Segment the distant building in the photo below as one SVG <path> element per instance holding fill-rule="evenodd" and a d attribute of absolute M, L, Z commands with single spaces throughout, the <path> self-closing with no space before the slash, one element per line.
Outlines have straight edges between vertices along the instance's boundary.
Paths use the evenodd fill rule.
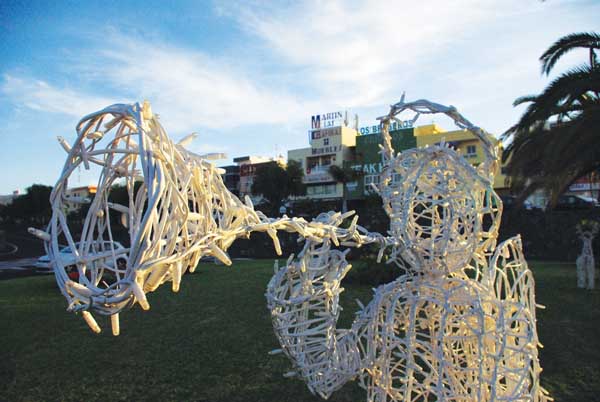
<path fill-rule="evenodd" d="M 285 161 L 282 156 L 274 158 L 272 157 L 248 156 L 244 156 L 242 157 L 234 158 L 233 161 L 239 169 L 239 175 L 238 196 L 243 199 L 247 194 L 254 204 L 259 204 L 263 201 L 263 196 L 252 194 L 252 188 L 256 171 L 259 166 L 270 163 L 276 163 L 285 167 Z M 235 180 L 235 176 L 234 169 L 231 167 L 229 180 L 232 185 Z M 226 172 L 225 177 L 227 179 L 227 167 L 225 167 Z"/>
<path fill-rule="evenodd" d="M 577 195 L 588 197 L 598 200 L 600 199 L 600 172 L 593 172 L 593 173 L 583 176 L 573 182 L 569 187 L 567 193 Z"/>
<path fill-rule="evenodd" d="M 8 205 L 12 203 L 14 199 L 20 195 L 19 191 L 18 190 L 14 190 L 12 194 L 4 195 L 0 195 L 0 205 Z"/>
<path fill-rule="evenodd" d="M 336 183 L 328 172 L 332 165 L 354 169 L 361 172 L 362 176 L 355 181 L 346 184 L 348 199 L 359 200 L 373 192 L 373 185 L 378 185 L 383 167 L 381 160 L 380 147 L 382 141 L 380 124 L 353 129 L 346 126 L 347 121 L 342 121 L 343 112 L 335 112 L 311 117 L 311 129 L 309 133 L 310 147 L 288 150 L 288 160 L 297 160 L 304 170 L 304 182 L 307 186 L 306 198 L 317 199 L 334 199 L 343 197 L 343 188 L 341 183 Z M 466 130 L 445 131 L 435 124 L 413 127 L 411 121 L 397 121 L 389 125 L 393 148 L 398 151 L 440 143 L 444 141 L 454 147 L 473 165 L 477 165 L 483 161 L 483 153 L 481 141 L 472 133 Z M 501 171 L 495 177 L 494 187 L 500 193 L 508 191 L 505 174 Z M 499 143 L 494 137 L 493 141 Z"/>
<path fill-rule="evenodd" d="M 353 161 L 345 161 L 345 165 L 362 173 L 362 174 L 355 182 L 347 183 L 348 199 L 362 199 L 373 192 L 372 184 L 379 185 L 380 181 L 380 175 L 383 169 L 380 147 L 382 140 L 381 132 L 376 131 L 376 133 L 357 136 L 356 139 L 355 156 Z M 402 151 L 416 146 L 416 142 L 413 132 L 413 128 L 400 128 L 389 132 L 392 139 L 392 145 L 395 151 Z"/>
<path fill-rule="evenodd" d="M 451 146 L 461 153 L 472 165 L 476 166 L 483 162 L 484 156 L 481 141 L 471 132 L 467 130 L 463 130 L 445 131 L 440 127 L 434 124 L 418 126 L 414 130 L 414 135 L 416 139 L 416 146 L 421 147 L 429 145 L 438 144 L 443 141 Z M 500 194 L 508 193 L 509 189 L 503 167 L 501 167 L 499 172 L 496 174 L 494 182 L 494 189 Z M 491 137 L 491 139 L 496 145 L 500 145 L 497 138 Z"/>
<path fill-rule="evenodd" d="M 299 162 L 304 172 L 304 177 L 303 181 L 307 187 L 306 198 L 323 199 L 341 198 L 343 193 L 342 183 L 337 183 L 329 173 L 329 168 L 334 165 L 343 167 L 345 161 L 354 161 L 354 148 L 356 144 L 357 131 L 349 127 L 343 126 L 311 130 L 309 134 L 310 147 L 292 150 L 288 150 L 288 160 L 294 160 Z"/>
<path fill-rule="evenodd" d="M 336 166 L 354 169 L 363 173 L 357 180 L 346 184 L 346 193 L 349 200 L 362 200 L 374 191 L 372 185 L 379 186 L 382 167 L 380 148 L 382 141 L 381 132 L 382 128 L 379 123 L 359 128 L 357 116 L 355 129 L 348 126 L 347 113 L 339 112 L 329 112 L 319 115 L 311 116 L 311 125 L 308 134 L 309 147 L 288 150 L 287 156 L 289 161 L 293 160 L 299 162 L 304 174 L 303 181 L 306 186 L 306 195 L 297 198 L 328 200 L 341 199 L 344 193 L 342 184 L 335 181 L 329 172 L 330 166 Z M 445 142 L 457 150 L 475 167 L 482 162 L 484 156 L 481 142 L 474 134 L 467 130 L 459 130 L 447 131 L 434 124 L 413 127 L 413 121 L 393 121 L 389 128 L 393 148 L 398 151 Z M 225 171 L 223 178 L 228 189 L 242 198 L 248 194 L 256 204 L 262 198 L 252 195 L 252 186 L 256 169 L 263 163 L 284 163 L 282 158 L 268 158 L 253 156 L 244 156 L 234 159 L 235 165 L 222 167 Z M 507 193 L 509 189 L 503 167 L 495 176 L 494 187 L 499 194 Z M 492 139 L 501 151 L 500 142 L 492 136 Z M 595 190 L 595 183 L 588 188 Z M 578 188 L 586 185 L 578 182 Z"/>
<path fill-rule="evenodd" d="M 80 208 L 82 204 L 93 201 L 91 200 L 95 195 L 97 190 L 97 186 L 93 185 L 87 185 L 89 186 L 84 186 L 67 189 L 65 193 L 66 199 L 64 204 L 66 208 L 67 212 L 75 211 Z M 69 201 L 70 198 L 73 201 Z"/>
<path fill-rule="evenodd" d="M 221 167 L 226 173 L 222 174 L 223 181 L 228 190 L 234 194 L 234 195 L 239 196 L 240 192 L 240 166 L 236 165 L 230 165 Z"/>

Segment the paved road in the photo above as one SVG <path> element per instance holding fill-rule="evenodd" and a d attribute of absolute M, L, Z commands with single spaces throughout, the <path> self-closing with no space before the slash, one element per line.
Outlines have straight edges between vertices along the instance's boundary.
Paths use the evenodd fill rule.
<path fill-rule="evenodd" d="M 0 261 L 0 280 L 3 280 L 16 278 L 30 276 L 34 275 L 35 276 L 46 273 L 52 273 L 50 272 L 41 272 L 34 267 L 35 261 L 36 263 L 38 257 L 30 257 L 21 259 L 6 261 Z"/>
<path fill-rule="evenodd" d="M 26 258 L 14 260 L 4 261 L 0 261 L 0 270 L 7 270 L 14 269 L 19 270 L 33 268 L 38 257 L 29 257 L 31 258 Z"/>

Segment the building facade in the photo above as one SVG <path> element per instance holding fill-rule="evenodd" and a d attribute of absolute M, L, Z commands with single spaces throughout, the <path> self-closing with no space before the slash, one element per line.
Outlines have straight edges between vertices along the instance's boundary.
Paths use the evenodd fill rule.
<path fill-rule="evenodd" d="M 600 170 L 581 177 L 573 182 L 568 189 L 568 194 L 578 195 L 591 198 L 595 200 L 600 200 Z"/>
<path fill-rule="evenodd" d="M 355 156 L 353 161 L 345 161 L 346 166 L 360 172 L 358 179 L 354 182 L 347 183 L 348 199 L 355 200 L 363 199 L 374 192 L 372 184 L 377 186 L 380 182 L 380 175 L 383 169 L 381 154 L 382 136 L 380 130 L 374 130 L 376 134 L 359 135 L 356 139 L 356 146 L 354 150 Z M 390 132 L 393 148 L 397 151 L 402 151 L 416 146 L 416 141 L 413 132 L 413 128 L 396 129 Z"/>
<path fill-rule="evenodd" d="M 236 165 L 220 167 L 226 172 L 222 175 L 227 188 L 242 199 L 248 195 L 254 204 L 260 204 L 263 200 L 263 196 L 252 194 L 252 187 L 256 171 L 260 166 L 271 163 L 276 163 L 282 166 L 286 166 L 284 158 L 280 156 L 275 158 L 271 157 L 251 156 L 243 156 L 232 159 Z"/>
<path fill-rule="evenodd" d="M 236 165 L 230 165 L 221 167 L 224 172 L 222 175 L 223 181 L 228 190 L 235 195 L 238 196 L 240 195 L 240 166 Z"/>
<path fill-rule="evenodd" d="M 377 124 L 360 128 L 349 128 L 342 112 L 333 112 L 311 117 L 311 128 L 308 133 L 309 147 L 289 150 L 287 155 L 289 161 L 293 160 L 299 162 L 304 174 L 303 181 L 307 189 L 305 198 L 321 200 L 338 199 L 343 197 L 344 191 L 342 183 L 337 183 L 329 172 L 331 166 L 353 169 L 361 173 L 354 182 L 346 183 L 346 195 L 348 200 L 361 200 L 373 193 L 373 185 L 377 186 L 380 182 L 380 175 L 383 168 L 381 160 L 380 148 L 382 144 L 381 125 Z M 411 148 L 437 144 L 444 142 L 455 148 L 470 162 L 476 166 L 483 161 L 483 151 L 481 142 L 474 134 L 466 130 L 447 131 L 434 124 L 412 127 L 412 121 L 396 121 L 390 127 L 393 148 L 399 152 Z M 246 156 L 234 159 L 238 170 L 231 166 L 222 167 L 226 171 L 224 178 L 231 191 L 241 196 L 250 195 L 255 203 L 260 201 L 250 193 L 256 168 L 262 163 L 272 162 L 276 159 Z M 496 176 L 494 186 L 497 192 L 501 194 L 508 191 L 506 177 L 502 169 Z M 284 164 L 283 160 L 278 159 L 277 163 Z M 499 146 L 499 141 L 494 139 Z"/>
<path fill-rule="evenodd" d="M 472 165 L 476 166 L 483 162 L 484 155 L 481 141 L 471 132 L 467 130 L 462 130 L 446 131 L 434 124 L 418 126 L 414 130 L 414 134 L 417 147 L 424 147 L 428 145 L 438 144 L 443 141 L 451 146 L 461 153 Z M 503 166 L 501 166 L 500 171 L 496 174 L 494 182 L 494 188 L 498 194 L 503 194 L 508 192 L 508 186 Z M 500 146 L 499 140 L 492 137 L 492 141 L 498 146 Z M 502 148 L 499 149 L 501 155 Z"/>
<path fill-rule="evenodd" d="M 288 150 L 288 160 L 297 161 L 302 167 L 304 174 L 303 182 L 307 185 L 306 198 L 327 199 L 341 198 L 343 194 L 342 184 L 335 181 L 329 172 L 331 166 L 343 167 L 345 161 L 354 161 L 354 149 L 357 137 L 357 131 L 344 125 L 314 129 L 309 132 L 309 139 L 310 147 L 292 150 Z"/>
<path fill-rule="evenodd" d="M 313 128 L 309 133 L 310 147 L 288 151 L 288 160 L 297 160 L 304 170 L 304 182 L 307 186 L 306 198 L 319 199 L 328 199 L 341 198 L 343 194 L 342 183 L 336 183 L 329 173 L 330 166 L 335 165 L 360 171 L 361 175 L 355 182 L 346 183 L 347 197 L 352 200 L 361 200 L 374 192 L 372 184 L 378 186 L 383 166 L 381 160 L 380 148 L 382 141 L 380 125 L 364 127 L 356 130 L 344 125 L 324 128 L 315 128 L 313 116 Z M 483 161 L 483 151 L 481 142 L 474 134 L 467 130 L 446 131 L 434 124 L 413 127 L 407 122 L 399 122 L 390 127 L 393 148 L 397 151 L 441 143 L 443 141 L 458 150 L 470 162 L 476 166 Z M 501 194 L 509 190 L 502 168 L 495 178 L 494 188 Z"/>
<path fill-rule="evenodd" d="M 4 205 L 5 206 L 11 204 L 14 200 L 16 198 L 20 195 L 18 190 L 15 190 L 12 194 L 4 195 L 0 195 L 0 205 Z"/>
<path fill-rule="evenodd" d="M 93 185 L 84 186 L 71 188 L 67 189 L 65 193 L 66 199 L 64 205 L 67 211 L 68 212 L 72 212 L 77 210 L 81 207 L 82 203 L 87 203 L 91 202 L 97 191 L 97 186 Z"/>

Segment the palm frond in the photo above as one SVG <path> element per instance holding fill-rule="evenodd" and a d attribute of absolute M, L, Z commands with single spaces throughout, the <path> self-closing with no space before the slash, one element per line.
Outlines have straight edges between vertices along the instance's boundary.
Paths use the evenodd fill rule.
<path fill-rule="evenodd" d="M 513 103 L 513 106 L 517 106 L 521 104 L 531 102 L 535 102 L 537 98 L 537 96 L 535 95 L 525 95 L 527 96 L 522 96 L 517 98 Z"/>
<path fill-rule="evenodd" d="M 600 49 L 600 35 L 594 32 L 584 32 L 580 33 L 576 33 L 565 36 L 559 39 L 544 52 L 540 58 L 542 65 L 542 74 L 549 74 L 559 59 L 567 53 L 575 49 L 582 48 L 590 49 L 593 55 L 593 49 Z"/>
<path fill-rule="evenodd" d="M 598 98 L 592 94 L 600 92 L 600 69 L 593 69 L 587 66 L 582 66 L 570 70 L 555 79 L 546 87 L 544 91 L 531 102 L 517 124 L 520 127 L 529 127 L 540 121 L 547 121 L 554 116 L 567 112 L 570 108 L 577 111 L 579 101 L 587 96 L 593 99 L 597 102 Z"/>
<path fill-rule="evenodd" d="M 514 105 L 529 103 L 519 121 L 502 135 L 502 140 L 509 142 L 503 153 L 508 180 L 513 192 L 520 193 L 519 199 L 523 200 L 537 189 L 544 189 L 551 198 L 551 205 L 555 204 L 559 197 L 574 180 L 600 167 L 600 69 L 595 62 L 596 56 L 593 50 L 600 48 L 600 35 L 593 33 L 578 33 L 561 38 L 542 55 L 543 72 L 549 73 L 560 56 L 580 46 L 590 50 L 590 64 L 571 69 L 553 80 L 540 95 L 521 97 L 515 100 Z"/>

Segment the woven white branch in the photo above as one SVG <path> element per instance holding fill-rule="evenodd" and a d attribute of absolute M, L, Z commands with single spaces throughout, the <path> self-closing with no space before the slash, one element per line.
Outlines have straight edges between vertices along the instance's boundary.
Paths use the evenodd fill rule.
<path fill-rule="evenodd" d="M 232 262 L 226 252 L 236 238 L 249 235 L 253 231 L 266 232 L 273 240 L 277 253 L 282 254 L 276 230 L 295 232 L 316 243 L 326 238 L 352 246 L 375 242 L 384 248 L 386 239 L 379 235 L 371 236 L 354 222 L 348 229 L 338 228 L 341 221 L 350 215 L 329 214 L 336 226 L 328 226 L 319 221 L 308 223 L 304 219 L 283 217 L 273 220 L 254 210 L 249 198 L 243 203 L 227 190 L 216 167 L 182 147 L 193 139 L 193 134 L 174 145 L 147 102 L 142 105 L 113 105 L 83 118 L 77 125 L 77 138 L 72 146 L 59 137 L 61 144 L 68 153 L 67 161 L 50 197 L 53 213 L 47 231 L 31 228 L 30 232 L 42 238 L 51 261 L 59 288 L 68 301 L 68 311 L 81 312 L 92 331 L 101 332 L 92 312 L 111 316 L 112 333 L 119 335 L 119 312 L 138 303 L 145 310 L 151 308 L 146 295 L 166 282 L 172 282 L 173 291 L 178 292 L 183 273 L 194 270 L 202 256 L 214 256 L 228 266 Z M 84 204 L 90 201 L 67 196 L 67 190 L 72 174 L 82 165 L 87 169 L 97 164 L 100 170 L 96 194 L 90 202 L 81 233 L 74 233 L 65 204 L 76 202 Z M 113 184 L 125 184 L 128 195 L 128 205 L 115 204 L 108 199 Z M 114 240 L 116 225 L 127 228 L 130 248 L 119 248 Z M 71 280 L 66 272 L 74 267 L 79 274 L 77 280 Z M 67 245 L 73 252 L 61 254 L 61 245 Z"/>
<path fill-rule="evenodd" d="M 51 196 L 53 215 L 47 230 L 30 230 L 44 240 L 59 286 L 73 312 L 80 311 L 92 330 L 101 331 L 90 310 L 110 316 L 114 335 L 119 333 L 118 312 L 137 303 L 148 310 L 147 294 L 169 280 L 177 292 L 183 272 L 194 269 L 202 255 L 211 255 L 230 265 L 226 250 L 236 238 L 258 231 L 266 232 L 273 240 L 276 252 L 281 253 L 276 230 L 297 231 L 306 241 L 303 252 L 275 274 L 268 286 L 267 297 L 279 342 L 311 389 L 326 398 L 349 379 L 359 376 L 371 400 L 549 400 L 539 383 L 533 278 L 522 256 L 520 238 L 512 239 L 495 248 L 502 204 L 491 188 L 497 161 L 494 147 L 483 131 L 473 126 L 452 108 L 423 101 L 409 103 L 399 102 L 385 119 L 383 157 L 386 166 L 380 191 L 391 222 L 390 238 L 358 227 L 356 217 L 346 230 L 339 226 L 351 215 L 329 212 L 310 222 L 295 218 L 271 219 L 254 210 L 248 198 L 245 204 L 227 191 L 216 168 L 169 139 L 148 105 L 114 105 L 86 117 L 77 126 L 78 137 L 73 146 L 61 141 L 69 156 Z M 391 147 L 388 122 L 406 108 L 421 113 L 445 113 L 480 137 L 485 145 L 486 161 L 475 170 L 454 151 L 442 145 L 396 155 Z M 372 302 L 360 311 L 350 330 L 337 330 L 340 282 L 350 267 L 343 252 L 331 249 L 331 245 L 357 246 L 377 242 L 381 257 L 388 246 L 392 248 L 390 261 L 408 266 L 409 274 L 377 289 Z M 64 204 L 79 201 L 65 194 L 71 174 L 80 166 L 100 165 L 98 188 L 87 213 L 81 234 L 72 233 Z M 116 248 L 113 235 L 115 213 L 129 232 L 130 248 Z M 110 188 L 119 181 L 127 186 L 128 206 L 109 202 Z M 66 267 L 75 266 L 80 276 L 76 283 L 67 276 Z M 72 249 L 72 258 L 60 253 L 59 244 L 66 244 Z"/>
<path fill-rule="evenodd" d="M 327 398 L 346 382 L 358 376 L 367 390 L 369 401 L 543 401 L 551 399 L 539 384 L 540 367 L 538 360 L 533 277 L 523 257 L 520 237 L 513 238 L 495 247 L 503 205 L 491 186 L 498 160 L 495 147 L 483 131 L 473 126 L 453 108 L 424 101 L 405 103 L 403 98 L 400 103 L 393 106 L 389 115 L 383 118 L 383 160 L 385 165 L 379 190 L 391 222 L 390 235 L 384 243 L 392 246 L 390 261 L 406 266 L 410 273 L 375 290 L 373 300 L 359 311 L 351 329 L 338 329 L 340 282 L 351 267 L 345 260 L 345 253 L 332 249 L 328 238 L 316 243 L 308 239 L 297 259 L 290 258 L 285 267 L 278 269 L 268 285 L 266 294 L 275 332 L 284 352 L 295 366 L 291 374 L 303 377 L 311 391 Z M 474 168 L 454 150 L 443 145 L 410 150 L 397 155 L 392 148 L 388 129 L 390 120 L 406 108 L 419 113 L 445 113 L 454 119 L 459 126 L 471 130 L 483 140 L 486 158 L 483 167 Z"/>
<path fill-rule="evenodd" d="M 595 285 L 595 263 L 592 246 L 593 239 L 599 230 L 599 225 L 595 222 L 585 227 L 579 223 L 576 228 L 577 233 L 583 244 L 581 253 L 576 260 L 577 280 L 577 286 L 580 288 L 594 289 Z"/>
<path fill-rule="evenodd" d="M 59 138 L 68 155 L 63 171 L 50 197 L 53 213 L 47 232 L 31 230 L 44 240 L 60 290 L 67 299 L 69 311 L 80 311 L 92 329 L 99 333 L 99 327 L 90 311 L 110 316 L 114 333 L 119 334 L 118 312 L 138 302 L 144 310 L 150 308 L 145 294 L 154 290 L 163 283 L 171 280 L 174 291 L 178 291 L 183 273 L 193 270 L 202 256 L 211 254 L 226 263 L 231 263 L 224 252 L 236 237 L 246 233 L 243 227 L 261 221 L 252 207 L 242 203 L 227 191 L 216 168 L 169 139 L 149 105 L 130 105 L 117 104 L 85 117 L 77 125 L 77 138 L 72 147 Z M 91 201 L 81 234 L 72 233 L 65 205 L 78 200 L 66 195 L 71 174 L 82 165 L 88 170 L 92 164 L 101 167 L 96 193 Z M 112 186 L 117 183 L 125 185 L 128 193 L 128 206 L 109 202 L 109 193 Z M 114 225 L 121 225 L 127 228 L 131 247 L 124 249 L 116 247 L 113 237 Z M 69 279 L 66 270 L 67 266 L 75 266 L 79 274 L 78 282 Z M 73 254 L 60 253 L 60 244 L 68 244 Z M 121 219 L 110 219 L 115 214 Z M 191 136 L 182 141 L 190 142 Z"/>

